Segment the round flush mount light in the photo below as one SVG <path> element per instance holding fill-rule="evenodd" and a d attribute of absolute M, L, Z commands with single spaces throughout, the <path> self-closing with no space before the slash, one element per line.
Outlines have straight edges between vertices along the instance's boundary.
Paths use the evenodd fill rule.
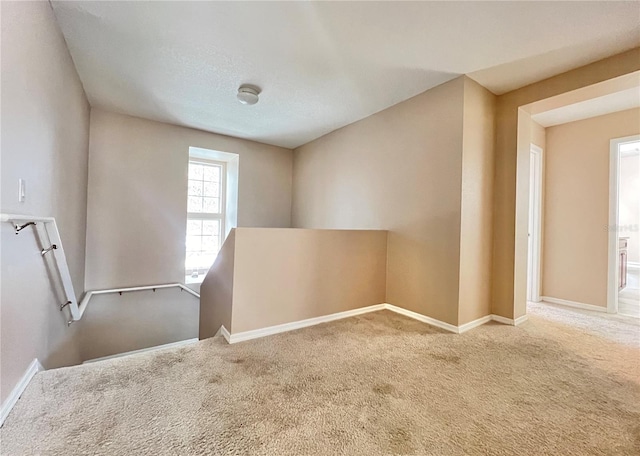
<path fill-rule="evenodd" d="M 247 85 L 243 85 L 239 87 L 237 95 L 238 100 L 243 104 L 248 105 L 252 105 L 256 104 L 259 100 L 260 89 L 258 87 Z"/>

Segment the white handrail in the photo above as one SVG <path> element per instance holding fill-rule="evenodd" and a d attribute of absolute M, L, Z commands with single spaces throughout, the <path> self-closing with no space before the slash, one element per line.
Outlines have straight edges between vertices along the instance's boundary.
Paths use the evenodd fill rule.
<path fill-rule="evenodd" d="M 162 284 L 88 291 L 84 295 L 82 301 L 78 304 L 62 243 L 54 216 L 48 217 L 10 214 L 0 214 L 0 221 L 13 223 L 17 235 L 21 225 L 32 223 L 38 238 L 46 264 L 58 274 L 67 301 L 61 304 L 60 310 L 68 306 L 72 317 L 68 324 L 81 319 L 92 296 L 98 294 L 117 293 L 158 289 L 165 288 L 179 288 L 200 299 L 199 294 L 181 283 Z"/>
<path fill-rule="evenodd" d="M 55 218 L 53 217 L 34 216 L 28 215 L 24 215 L 8 214 L 2 213 L 0 216 L 0 221 L 5 222 L 18 221 L 51 222 L 55 222 Z"/>
<path fill-rule="evenodd" d="M 100 294 L 118 293 L 151 290 L 170 288 L 179 288 L 198 298 L 201 296 L 198 293 L 181 283 L 171 283 L 169 284 L 148 285 L 142 286 L 98 290 L 95 290 L 86 292 L 79 306 L 81 315 L 83 314 L 92 296 Z"/>

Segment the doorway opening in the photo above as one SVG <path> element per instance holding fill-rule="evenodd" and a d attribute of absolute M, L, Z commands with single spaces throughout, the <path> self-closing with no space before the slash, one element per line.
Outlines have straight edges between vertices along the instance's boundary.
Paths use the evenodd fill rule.
<path fill-rule="evenodd" d="M 640 178 L 640 135 L 611 139 L 610 160 L 609 217 L 608 232 L 608 279 L 607 312 L 640 318 Z"/>
<path fill-rule="evenodd" d="M 608 144 L 612 138 L 638 133 L 635 126 L 627 126 L 628 116 L 624 117 L 624 123 L 613 123 L 610 129 L 616 132 L 605 138 L 602 129 L 590 129 L 576 142 L 568 142 L 565 138 L 575 133 L 553 131 L 550 139 L 546 128 L 585 121 L 589 119 L 637 109 L 640 105 L 638 78 L 639 71 L 632 73 L 603 81 L 568 92 L 554 94 L 518 107 L 516 144 L 516 183 L 513 259 L 513 314 L 515 319 L 527 317 L 527 303 L 536 301 L 606 313 L 609 309 L 609 292 L 608 211 Z M 552 188 L 571 192 L 560 200 L 549 193 L 549 166 L 554 162 Z M 554 154 L 549 146 L 549 141 L 566 153 L 562 155 Z M 536 172 L 538 157 L 532 143 L 540 147 L 539 157 L 541 172 Z M 582 156 L 591 158 L 588 169 L 580 161 Z M 577 179 L 566 180 L 567 171 Z M 553 235 L 549 236 L 549 226 L 554 227 Z M 579 220 L 571 219 L 577 211 Z M 589 249 L 580 249 L 585 244 Z M 536 189 L 541 180 L 545 181 Z M 563 209 L 569 203 L 569 209 Z"/>

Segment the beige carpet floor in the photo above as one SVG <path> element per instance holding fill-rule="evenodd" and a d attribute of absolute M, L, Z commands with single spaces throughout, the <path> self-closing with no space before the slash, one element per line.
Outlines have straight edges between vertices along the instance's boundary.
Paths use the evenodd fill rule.
<path fill-rule="evenodd" d="M 544 302 L 538 303 L 529 302 L 527 306 L 528 315 L 561 324 L 553 327 L 558 332 L 562 332 L 563 328 L 572 329 L 579 329 L 582 333 L 591 335 L 640 349 L 640 319 L 625 315 L 617 314 L 609 314 L 605 312 L 597 312 L 553 304 Z"/>
<path fill-rule="evenodd" d="M 350 455 L 640 455 L 640 351 L 636 345 L 620 343 L 536 313 L 518 328 L 491 323 L 457 336 L 387 311 L 374 313 L 249 342 L 228 345 L 218 337 L 187 346 L 37 374 L 0 431 L 2 455 Z"/>

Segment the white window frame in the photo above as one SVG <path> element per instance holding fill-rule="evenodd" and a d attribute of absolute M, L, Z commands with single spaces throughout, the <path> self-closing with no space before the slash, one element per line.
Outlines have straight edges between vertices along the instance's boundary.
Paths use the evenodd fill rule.
<path fill-rule="evenodd" d="M 194 212 L 187 212 L 186 221 L 193 220 L 219 220 L 219 251 L 226 236 L 226 225 L 227 193 L 226 189 L 227 171 L 227 163 L 222 161 L 208 159 L 196 157 L 189 157 L 188 164 L 192 163 L 206 165 L 214 165 L 220 167 L 220 199 L 219 203 L 220 213 Z M 185 283 L 193 284 L 202 282 L 208 270 L 204 270 L 201 274 L 199 269 L 197 279 L 187 276 L 187 269 L 185 263 Z M 187 253 L 186 244 L 185 246 L 185 256 Z M 187 173 L 187 182 L 190 180 Z M 187 191 L 187 201 L 189 196 Z"/>

